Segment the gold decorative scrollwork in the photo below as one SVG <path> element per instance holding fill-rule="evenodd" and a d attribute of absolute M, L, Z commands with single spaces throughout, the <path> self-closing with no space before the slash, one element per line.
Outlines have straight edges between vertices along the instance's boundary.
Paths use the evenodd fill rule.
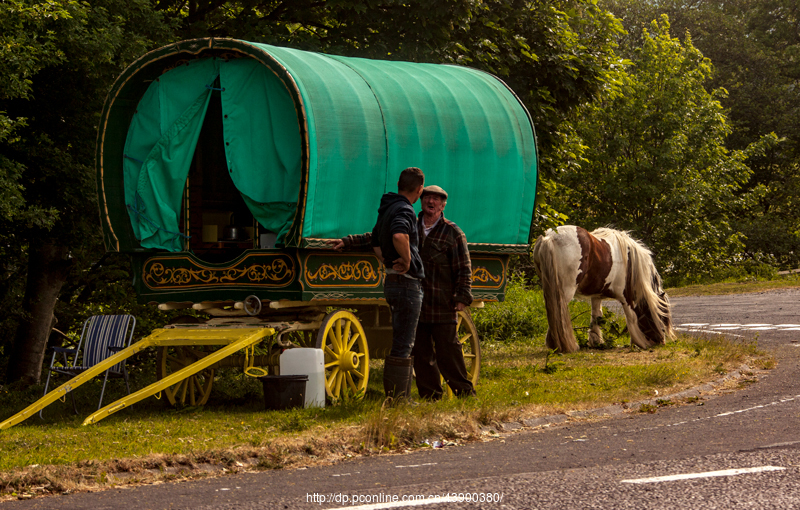
<path fill-rule="evenodd" d="M 362 260 L 354 263 L 349 261 L 341 263 L 337 266 L 327 263 L 321 265 L 312 273 L 310 269 L 306 268 L 306 279 L 310 282 L 316 280 L 323 280 L 336 279 L 346 281 L 354 280 L 367 281 L 377 281 L 379 277 L 378 273 L 370 262 Z"/>
<path fill-rule="evenodd" d="M 223 269 L 175 267 L 166 267 L 161 263 L 156 262 L 146 267 L 143 276 L 145 284 L 152 288 L 177 286 L 182 287 L 198 285 L 243 283 L 248 284 L 274 284 L 285 283 L 292 280 L 294 276 L 294 269 L 283 259 L 274 259 L 271 263 L 261 264 L 254 264 L 240 268 L 231 267 Z"/>
<path fill-rule="evenodd" d="M 487 283 L 490 281 L 496 284 L 500 284 L 502 280 L 502 275 L 495 277 L 490 271 L 483 267 L 474 267 L 472 277 L 473 282 Z"/>

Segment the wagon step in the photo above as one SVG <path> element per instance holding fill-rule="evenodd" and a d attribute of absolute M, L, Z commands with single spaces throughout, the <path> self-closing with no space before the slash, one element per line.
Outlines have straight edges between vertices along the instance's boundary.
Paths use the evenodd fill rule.
<path fill-rule="evenodd" d="M 102 374 L 109 368 L 143 350 L 148 347 L 156 346 L 203 345 L 227 345 L 226 347 L 143 389 L 103 408 L 88 418 L 83 424 L 93 423 L 121 409 L 152 395 L 201 370 L 208 364 L 215 362 L 236 351 L 254 344 L 266 337 L 274 334 L 275 330 L 271 328 L 216 328 L 187 330 L 171 329 L 156 329 L 148 336 L 113 355 L 53 390 L 23 410 L 0 423 L 0 431 L 9 428 L 25 420 L 96 376 Z M 150 391 L 155 385 L 160 387 Z"/>

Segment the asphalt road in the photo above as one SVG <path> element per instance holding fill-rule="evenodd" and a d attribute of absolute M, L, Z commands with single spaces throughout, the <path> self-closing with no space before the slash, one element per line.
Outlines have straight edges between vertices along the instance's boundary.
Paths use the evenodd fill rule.
<path fill-rule="evenodd" d="M 742 390 L 705 397 L 692 405 L 660 408 L 656 414 L 628 413 L 597 422 L 569 423 L 541 430 L 512 433 L 496 440 L 459 447 L 361 459 L 326 467 L 236 475 L 190 482 L 155 485 L 0 504 L 0 509 L 81 509 L 124 508 L 151 509 L 183 508 L 206 509 L 307 509 L 352 508 L 367 509 L 423 507 L 432 509 L 469 508 L 504 509 L 584 508 L 725 509 L 752 508 L 800 508 L 800 387 L 799 383 L 800 331 L 790 325 L 800 323 L 800 289 L 742 295 L 673 299 L 675 324 L 691 329 L 735 335 L 744 341 L 756 339 L 760 347 L 773 353 L 778 361 L 777 368 L 759 377 L 759 381 Z M 444 500 L 447 495 L 463 496 L 461 502 Z"/>

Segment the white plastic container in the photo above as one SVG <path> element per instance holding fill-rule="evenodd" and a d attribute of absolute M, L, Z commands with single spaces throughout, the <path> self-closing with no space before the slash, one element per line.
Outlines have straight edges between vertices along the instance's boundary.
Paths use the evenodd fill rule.
<path fill-rule="evenodd" d="M 308 380 L 306 387 L 304 407 L 324 407 L 326 395 L 324 373 L 324 353 L 321 349 L 311 348 L 295 348 L 285 350 L 280 356 L 280 375 L 308 375 Z"/>

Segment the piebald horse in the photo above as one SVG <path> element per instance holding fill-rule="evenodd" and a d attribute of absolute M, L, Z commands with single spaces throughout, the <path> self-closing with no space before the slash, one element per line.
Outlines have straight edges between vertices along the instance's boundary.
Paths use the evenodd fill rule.
<path fill-rule="evenodd" d="M 664 344 L 667 338 L 674 338 L 669 300 L 662 288 L 661 279 L 652 261 L 652 254 L 644 245 L 624 232 L 602 227 L 592 232 L 576 226 L 560 226 L 555 231 L 551 229 L 537 239 L 533 249 L 534 264 L 542 284 L 549 326 L 546 338 L 547 347 L 563 353 L 575 352 L 580 348 L 575 340 L 568 304 L 576 294 L 591 300 L 592 319 L 589 335 L 589 346 L 603 344 L 602 333 L 597 318 L 602 315 L 602 299 L 611 298 L 621 302 L 632 344 L 645 349 L 657 344 Z"/>

